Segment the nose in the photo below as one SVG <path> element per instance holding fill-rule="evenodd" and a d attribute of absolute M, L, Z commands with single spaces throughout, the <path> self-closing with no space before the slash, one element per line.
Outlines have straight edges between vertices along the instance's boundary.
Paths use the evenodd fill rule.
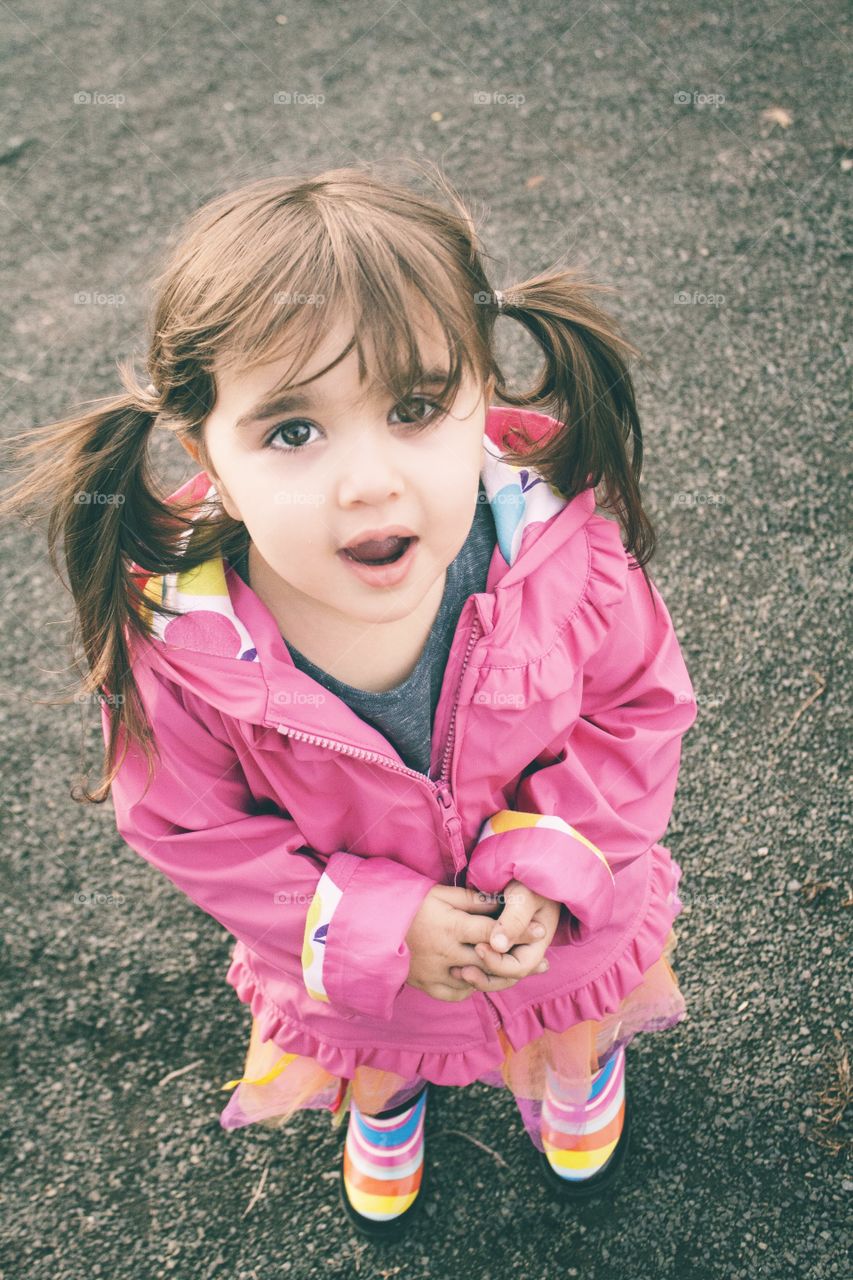
<path fill-rule="evenodd" d="M 366 427 L 353 433 L 351 446 L 341 456 L 339 478 L 337 484 L 339 503 L 344 506 L 360 503 L 373 506 L 380 505 L 390 497 L 401 495 L 405 488 L 405 482 L 392 442 L 388 436 L 387 427 L 375 428 Z"/>

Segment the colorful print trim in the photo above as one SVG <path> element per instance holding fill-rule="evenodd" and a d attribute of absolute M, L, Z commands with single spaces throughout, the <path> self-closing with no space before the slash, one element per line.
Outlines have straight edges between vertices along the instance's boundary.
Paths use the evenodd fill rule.
<path fill-rule="evenodd" d="M 520 550 L 525 529 L 538 523 L 544 523 L 566 505 L 567 499 L 550 485 L 539 472 L 531 468 L 512 466 L 489 452 L 496 447 L 486 437 L 484 441 L 484 464 L 481 471 L 481 479 L 489 501 L 496 527 L 498 544 L 507 565 L 512 566 Z"/>
<path fill-rule="evenodd" d="M 155 638 L 177 647 L 248 661 L 259 661 L 256 648 L 250 634 L 234 610 L 226 580 L 224 557 L 213 557 L 188 571 L 148 576 L 143 592 L 144 598 L 180 611 L 179 616 L 168 616 L 142 606 L 142 616 L 150 634 Z M 210 513 L 215 486 L 211 484 L 195 519 Z M 193 531 L 191 527 L 182 535 L 181 544 L 186 549 Z"/>
<path fill-rule="evenodd" d="M 578 831 L 558 816 L 502 810 L 495 813 L 481 827 L 478 843 L 492 836 L 500 835 L 516 829 L 537 827 L 559 831 L 581 844 L 591 852 L 607 870 L 611 880 L 615 883 L 612 871 L 602 851 Z"/>
<path fill-rule="evenodd" d="M 319 880 L 306 919 L 301 960 L 305 986 L 309 996 L 319 1001 L 330 1002 L 323 979 L 323 970 L 327 932 L 333 915 L 342 897 L 342 891 L 324 871 Z"/>

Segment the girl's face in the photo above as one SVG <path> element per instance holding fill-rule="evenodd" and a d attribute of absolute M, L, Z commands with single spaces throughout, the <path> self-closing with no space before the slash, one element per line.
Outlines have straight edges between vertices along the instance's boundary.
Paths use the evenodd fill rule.
<path fill-rule="evenodd" d="M 401 621 L 441 602 L 446 569 L 464 544 L 475 516 L 486 417 L 491 389 L 467 374 L 447 414 L 431 401 L 428 381 L 417 387 L 408 405 L 397 404 L 383 386 L 365 388 L 359 383 L 355 348 L 338 365 L 297 393 L 306 399 L 288 407 L 263 407 L 270 391 L 288 373 L 286 360 L 272 361 L 241 376 L 229 371 L 216 372 L 217 401 L 203 428 L 206 460 L 190 442 L 182 441 L 188 452 L 205 466 L 229 516 L 246 524 L 251 543 L 249 564 L 252 583 L 280 619 L 292 618 L 296 629 L 327 623 L 332 632 L 355 620 L 368 624 Z M 371 532 L 401 526 L 415 537 L 393 582 L 355 570 L 341 549 Z M 293 381 L 304 381 L 332 361 L 350 338 L 353 326 L 340 322 Z M 424 369 L 446 369 L 444 342 L 421 339 Z"/>

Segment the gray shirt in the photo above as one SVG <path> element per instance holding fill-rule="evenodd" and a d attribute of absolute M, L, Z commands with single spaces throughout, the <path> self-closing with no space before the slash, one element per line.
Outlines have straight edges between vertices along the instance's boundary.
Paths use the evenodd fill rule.
<path fill-rule="evenodd" d="M 490 505 L 481 481 L 475 514 L 466 541 L 448 568 L 442 601 L 428 639 L 413 671 L 398 685 L 381 692 L 362 690 L 340 681 L 312 662 L 291 644 L 285 641 L 295 666 L 340 698 L 361 718 L 372 725 L 391 741 L 408 767 L 425 774 L 429 773 L 432 727 L 447 661 L 462 608 L 470 595 L 484 591 L 497 535 Z M 248 584 L 248 551 L 232 565 L 240 576 Z"/>

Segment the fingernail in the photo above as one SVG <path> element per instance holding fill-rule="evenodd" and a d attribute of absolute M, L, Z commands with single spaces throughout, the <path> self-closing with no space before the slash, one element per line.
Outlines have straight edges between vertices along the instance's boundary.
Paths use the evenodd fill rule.
<path fill-rule="evenodd" d="M 544 972 L 548 971 L 549 967 L 550 967 L 548 961 L 543 961 L 539 967 L 538 972 Z"/>
<path fill-rule="evenodd" d="M 545 933 L 544 927 L 540 924 L 536 924 L 532 926 L 532 933 L 537 937 L 543 937 Z"/>
<path fill-rule="evenodd" d="M 492 944 L 495 949 L 502 949 L 508 945 L 508 939 L 503 933 L 498 932 L 492 936 Z"/>

